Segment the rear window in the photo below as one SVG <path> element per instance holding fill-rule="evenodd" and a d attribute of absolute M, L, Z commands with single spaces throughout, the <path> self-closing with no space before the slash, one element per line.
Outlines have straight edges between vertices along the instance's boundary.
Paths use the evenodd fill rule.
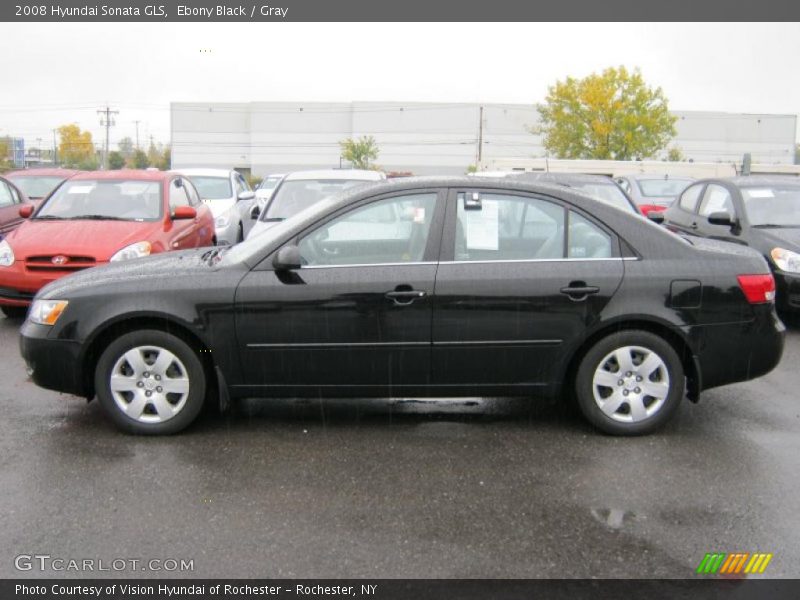
<path fill-rule="evenodd" d="M 189 178 L 196 188 L 201 199 L 205 200 L 222 199 L 228 199 L 233 196 L 230 179 L 229 177 L 197 176 L 189 176 Z"/>
<path fill-rule="evenodd" d="M 689 179 L 671 179 L 638 179 L 636 182 L 643 196 L 650 197 L 663 197 L 674 198 L 679 194 L 693 181 Z"/>

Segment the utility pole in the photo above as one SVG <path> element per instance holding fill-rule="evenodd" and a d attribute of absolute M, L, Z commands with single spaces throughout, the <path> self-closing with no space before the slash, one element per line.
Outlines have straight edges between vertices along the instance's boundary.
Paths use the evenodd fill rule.
<path fill-rule="evenodd" d="M 105 138 L 105 146 L 103 156 L 103 170 L 107 170 L 108 166 L 109 140 L 109 130 L 111 126 L 115 125 L 114 116 L 120 113 L 117 111 L 113 111 L 107 106 L 103 109 L 96 110 L 99 116 L 100 114 L 100 125 L 105 127 L 106 131 Z"/>
<path fill-rule="evenodd" d="M 134 123 L 135 123 L 136 131 L 136 142 L 135 149 L 139 151 L 139 126 L 140 120 L 135 120 Z"/>
<path fill-rule="evenodd" d="M 53 129 L 52 131 L 53 135 L 53 166 L 56 167 L 58 166 L 57 159 L 57 146 L 56 137 L 57 129 Z"/>
<path fill-rule="evenodd" d="M 476 168 L 480 170 L 480 165 L 482 158 L 483 131 L 483 124 L 484 120 L 483 116 L 484 112 L 484 108 L 482 104 L 479 108 L 479 127 L 478 138 L 477 157 L 477 161 Z"/>

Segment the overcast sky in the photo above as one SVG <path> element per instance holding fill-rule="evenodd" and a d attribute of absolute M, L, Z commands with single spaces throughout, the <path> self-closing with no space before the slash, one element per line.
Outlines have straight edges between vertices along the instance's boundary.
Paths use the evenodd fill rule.
<path fill-rule="evenodd" d="M 111 146 L 124 135 L 134 138 L 137 119 L 142 145 L 152 134 L 160 142 L 169 142 L 169 102 L 174 101 L 345 101 L 356 100 L 530 103 L 541 102 L 549 85 L 569 75 L 580 77 L 609 66 L 640 67 L 647 83 L 663 87 L 673 110 L 800 114 L 800 24 L 537 24 L 419 24 L 411 23 L 319 24 L 298 23 L 20 24 L 1 23 L 0 28 L 0 135 L 25 136 L 28 145 L 52 145 L 53 128 L 71 121 L 91 130 L 97 143 L 103 138 L 95 110 L 108 103 L 120 113 L 111 134 Z"/>

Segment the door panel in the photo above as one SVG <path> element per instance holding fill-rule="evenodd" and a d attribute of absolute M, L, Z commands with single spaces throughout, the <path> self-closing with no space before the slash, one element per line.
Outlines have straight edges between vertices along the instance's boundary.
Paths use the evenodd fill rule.
<path fill-rule="evenodd" d="M 624 263 L 618 256 L 616 239 L 589 218 L 552 201 L 533 197 L 511 197 L 506 193 L 481 193 L 478 200 L 467 190 L 450 194 L 446 227 L 443 256 L 454 259 L 441 262 L 437 273 L 433 328 L 432 376 L 434 384 L 443 386 L 544 385 L 551 383 L 554 368 L 564 359 L 563 349 L 582 336 L 587 326 L 596 320 L 619 286 L 623 277 Z M 477 233 L 470 242 L 469 229 Z M 488 207 L 485 217 L 479 215 Z"/>

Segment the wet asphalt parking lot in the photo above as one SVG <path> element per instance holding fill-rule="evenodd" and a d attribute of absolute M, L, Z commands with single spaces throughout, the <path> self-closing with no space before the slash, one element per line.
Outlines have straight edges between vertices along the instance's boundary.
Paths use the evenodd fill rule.
<path fill-rule="evenodd" d="M 93 573 L 16 570 L 15 556 L 37 554 L 66 559 L 191 559 L 193 572 L 108 572 L 102 576 L 272 577 L 276 578 L 690 577 L 706 552 L 773 552 L 766 576 L 800 578 L 800 328 L 790 329 L 782 364 L 765 378 L 706 392 L 698 406 L 685 401 L 677 418 L 664 430 L 648 437 L 625 439 L 598 435 L 580 420 L 551 405 L 518 399 L 404 400 L 265 400 L 241 402 L 228 416 L 208 414 L 182 435 L 165 438 L 132 437 L 113 430 L 96 403 L 43 390 L 28 382 L 17 347 L 18 322 L 0 318 L 0 368 L 3 415 L 0 426 L 0 577 L 86 577 Z"/>

